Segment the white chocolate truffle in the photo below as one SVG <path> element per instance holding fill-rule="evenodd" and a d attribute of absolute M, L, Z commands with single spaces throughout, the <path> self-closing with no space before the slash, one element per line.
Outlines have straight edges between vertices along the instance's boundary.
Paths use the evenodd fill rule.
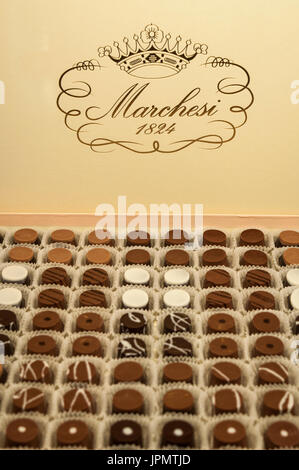
<path fill-rule="evenodd" d="M 293 291 L 290 296 L 290 303 L 293 309 L 298 310 L 299 310 L 299 288 Z"/>
<path fill-rule="evenodd" d="M 146 269 L 140 268 L 130 268 L 125 271 L 124 275 L 124 279 L 126 283 L 131 284 L 140 284 L 144 285 L 149 283 L 150 278 L 150 274 L 149 273 Z"/>
<path fill-rule="evenodd" d="M 17 265 L 12 265 L 10 266 L 6 266 L 2 271 L 2 278 L 4 282 L 15 283 L 25 283 L 28 276 L 28 270 L 26 267 Z"/>
<path fill-rule="evenodd" d="M 125 292 L 122 296 L 122 302 L 124 307 L 131 308 L 145 308 L 148 306 L 149 298 L 148 293 L 141 289 L 130 289 Z"/>
<path fill-rule="evenodd" d="M 176 269 L 171 269 L 166 271 L 164 275 L 164 280 L 165 284 L 170 286 L 173 285 L 186 285 L 188 284 L 190 279 L 190 275 L 188 271 L 186 269 L 178 268 L 174 268 Z"/>
<path fill-rule="evenodd" d="M 183 307 L 188 307 L 190 304 L 190 297 L 189 293 L 181 289 L 173 289 L 166 292 L 163 297 L 163 301 L 165 306 L 168 307 L 178 307 L 176 308 Z"/>
<path fill-rule="evenodd" d="M 299 269 L 291 269 L 287 272 L 286 277 L 286 279 L 287 281 L 290 286 L 299 286 Z"/>
<path fill-rule="evenodd" d="M 19 307 L 22 301 L 22 293 L 19 289 L 9 287 L 11 288 L 5 288 L 0 290 L 0 305 L 11 306 Z"/>

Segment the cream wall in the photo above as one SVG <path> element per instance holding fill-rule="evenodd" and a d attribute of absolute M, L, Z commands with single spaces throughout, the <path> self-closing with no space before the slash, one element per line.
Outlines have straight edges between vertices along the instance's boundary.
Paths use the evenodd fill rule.
<path fill-rule="evenodd" d="M 299 204 L 299 105 L 290 104 L 291 82 L 299 78 L 298 57 L 298 30 L 299 0 L 191 0 L 187 1 L 177 0 L 109 0 L 1 0 L 0 29 L 0 80 L 4 82 L 6 91 L 5 104 L 0 104 L 0 141 L 1 163 L 0 212 L 78 212 L 93 213 L 98 204 L 104 202 L 116 204 L 117 195 L 127 195 L 128 203 L 203 203 L 205 213 L 268 214 L 298 214 Z M 200 40 L 208 43 L 211 53 L 231 57 L 246 67 L 251 76 L 255 102 L 249 111 L 247 124 L 239 130 L 236 138 L 218 150 L 199 150 L 194 147 L 170 156 L 157 154 L 144 157 L 118 149 L 110 154 L 101 156 L 82 146 L 63 124 L 63 117 L 56 107 L 59 76 L 68 66 L 79 60 L 95 56 L 98 46 L 111 43 L 125 35 L 131 36 L 152 21 L 186 39 Z"/>

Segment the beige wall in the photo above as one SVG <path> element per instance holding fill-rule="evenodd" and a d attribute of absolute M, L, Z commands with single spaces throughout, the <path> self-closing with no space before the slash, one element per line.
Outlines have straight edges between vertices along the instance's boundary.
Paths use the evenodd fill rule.
<path fill-rule="evenodd" d="M 298 30 L 299 2 L 295 0 L 190 0 L 184 2 L 180 0 L 109 0 L 2 0 L 0 20 L 0 80 L 4 82 L 6 91 L 5 104 L 0 104 L 0 141 L 1 165 L 0 212 L 80 212 L 93 213 L 98 204 L 104 202 L 116 204 L 117 195 L 127 195 L 128 203 L 203 203 L 205 213 L 268 214 L 299 214 L 299 169 L 299 105 L 290 104 L 291 82 L 299 78 L 298 59 Z M 159 155 L 141 156 L 118 148 L 107 155 L 100 155 L 83 146 L 63 124 L 63 116 L 56 107 L 59 75 L 69 66 L 82 59 L 96 57 L 98 47 L 140 32 L 150 21 L 183 38 L 207 43 L 211 54 L 229 57 L 245 66 L 250 73 L 255 102 L 248 112 L 248 123 L 239 129 L 235 139 L 216 150 L 205 150 L 194 146 L 172 155 Z M 111 83 L 112 87 L 118 87 L 117 96 L 128 82 L 124 72 L 117 71 Z M 178 82 L 172 81 L 172 91 L 165 88 L 166 97 L 172 98 L 171 93 Z M 192 68 L 188 75 L 193 84 Z M 119 133 L 124 132 L 119 119 Z"/>

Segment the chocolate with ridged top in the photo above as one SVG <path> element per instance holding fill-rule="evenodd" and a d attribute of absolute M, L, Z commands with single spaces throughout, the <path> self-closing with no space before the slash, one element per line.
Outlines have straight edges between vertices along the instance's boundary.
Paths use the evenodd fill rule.
<path fill-rule="evenodd" d="M 125 258 L 125 260 L 126 264 L 131 265 L 136 264 L 149 265 L 151 264 L 150 255 L 149 251 L 148 251 L 144 249 L 136 248 L 137 249 L 132 249 L 127 252 Z"/>
<path fill-rule="evenodd" d="M 215 266 L 220 265 L 227 266 L 229 265 L 227 255 L 224 249 L 213 248 L 205 251 L 204 252 L 202 256 L 202 265 L 205 266 Z"/>
<path fill-rule="evenodd" d="M 65 243 L 74 245 L 76 244 L 75 239 L 75 235 L 73 231 L 68 229 L 59 229 L 54 231 L 53 231 L 50 236 L 50 243 Z"/>
<path fill-rule="evenodd" d="M 64 327 L 64 325 L 57 312 L 51 311 L 43 311 L 38 313 L 33 317 L 32 323 L 33 325 L 33 330 L 46 330 L 59 331 L 59 332 L 63 331 Z"/>
<path fill-rule="evenodd" d="M 259 269 L 255 269 L 248 271 L 245 276 L 243 283 L 243 288 L 258 287 L 271 287 L 271 275 L 267 271 Z"/>
<path fill-rule="evenodd" d="M 233 317 L 231 315 L 224 313 L 215 313 L 209 317 L 207 324 L 207 334 L 224 333 L 236 333 L 235 321 Z"/>
<path fill-rule="evenodd" d="M 40 360 L 33 360 L 25 363 L 21 365 L 20 372 L 20 380 L 28 382 L 39 382 L 49 384 L 53 383 L 53 375 L 47 362 Z"/>
<path fill-rule="evenodd" d="M 62 400 L 62 407 L 63 411 L 70 412 L 78 412 L 95 413 L 95 402 L 90 392 L 84 388 L 75 388 L 68 391 L 63 395 Z"/>
<path fill-rule="evenodd" d="M 171 230 L 166 234 L 165 239 L 165 246 L 179 245 L 183 245 L 189 242 L 189 238 L 188 234 L 184 231 L 183 230 L 173 229 L 175 230 Z"/>
<path fill-rule="evenodd" d="M 163 411 L 167 413 L 168 412 L 194 413 L 194 399 L 192 394 L 190 391 L 183 389 L 171 389 L 166 392 L 163 397 Z"/>
<path fill-rule="evenodd" d="M 240 235 L 239 245 L 242 246 L 265 246 L 265 239 L 264 234 L 261 230 L 255 229 L 248 229 L 243 231 Z"/>
<path fill-rule="evenodd" d="M 131 231 L 127 236 L 127 246 L 143 246 L 150 247 L 151 243 L 150 234 L 144 231 Z"/>
<path fill-rule="evenodd" d="M 194 430 L 192 425 L 185 421 L 176 419 L 178 420 L 172 420 L 165 423 L 162 430 L 162 434 L 161 443 L 162 447 L 167 445 L 178 447 L 194 447 Z"/>
<path fill-rule="evenodd" d="M 264 335 L 266 336 L 259 337 L 256 341 L 254 345 L 253 352 L 253 356 L 262 356 L 283 355 L 284 353 L 284 345 L 282 341 L 277 337 L 268 335 L 268 336 Z"/>
<path fill-rule="evenodd" d="M 147 324 L 146 317 L 142 314 L 138 312 L 130 312 L 125 314 L 120 318 L 119 333 L 125 333 L 146 334 L 147 332 Z"/>
<path fill-rule="evenodd" d="M 239 391 L 232 388 L 225 388 L 216 391 L 214 395 L 212 396 L 212 400 L 213 410 L 216 415 L 226 413 L 244 413 L 244 404 L 242 395 Z"/>
<path fill-rule="evenodd" d="M 18 325 L 17 318 L 14 312 L 9 310 L 0 310 L 0 330 L 5 330 L 14 331 L 18 330 Z"/>
<path fill-rule="evenodd" d="M 99 374 L 94 364 L 82 359 L 83 360 L 78 360 L 70 364 L 68 369 L 66 375 L 67 382 L 85 383 L 94 384 L 99 384 L 100 379 Z"/>
<path fill-rule="evenodd" d="M 56 432 L 57 446 L 59 447 L 72 446 L 79 447 L 83 447 L 88 449 L 92 449 L 92 434 L 87 425 L 84 421 L 75 419 L 71 419 L 73 420 L 68 420 L 59 425 Z"/>
<path fill-rule="evenodd" d="M 189 364 L 180 362 L 171 362 L 164 367 L 163 372 L 163 383 L 181 382 L 192 383 L 193 381 L 193 370 L 191 366 Z"/>
<path fill-rule="evenodd" d="M 214 292 L 209 292 L 206 297 L 206 301 L 205 306 L 206 309 L 213 308 L 222 308 L 233 309 L 233 303 L 232 296 L 229 292 L 223 291 L 212 291 Z"/>
<path fill-rule="evenodd" d="M 275 314 L 268 312 L 261 312 L 257 314 L 256 314 L 251 321 L 250 326 L 250 333 L 254 334 L 259 333 L 268 333 L 279 332 L 280 330 L 280 323 L 279 319 Z"/>
<path fill-rule="evenodd" d="M 33 354 L 46 355 L 57 356 L 58 354 L 58 347 L 56 341 L 51 336 L 43 335 L 38 335 L 30 338 L 27 343 L 27 354 Z"/>
<path fill-rule="evenodd" d="M 203 234 L 203 245 L 209 245 L 226 246 L 226 235 L 223 231 L 212 229 L 208 229 L 210 230 L 205 230 Z"/>
<path fill-rule="evenodd" d="M 213 447 L 216 449 L 220 447 L 229 445 L 230 446 L 247 447 L 247 439 L 246 432 L 245 428 L 243 424 L 236 420 L 225 420 L 220 422 L 213 428 Z"/>
<path fill-rule="evenodd" d="M 264 436 L 266 449 L 281 448 L 290 448 L 299 446 L 299 430 L 296 425 L 289 421 L 276 421 L 271 423 L 267 429 Z"/>
<path fill-rule="evenodd" d="M 271 309 L 273 309 L 272 310 L 276 308 L 275 303 L 275 299 L 273 294 L 269 292 L 265 291 L 255 291 L 250 294 L 247 303 L 247 310 L 266 309 L 266 310 Z"/>
<path fill-rule="evenodd" d="M 181 357 L 179 356 L 192 357 L 193 355 L 193 350 L 192 345 L 189 341 L 182 337 L 171 337 L 164 341 L 163 354 L 166 357 Z"/>
<path fill-rule="evenodd" d="M 267 267 L 268 261 L 267 254 L 260 250 L 247 250 L 243 255 L 240 262 L 241 265 L 249 266 L 254 265 L 258 266 Z"/>
<path fill-rule="evenodd" d="M 109 231 L 105 230 L 97 230 L 89 233 L 87 238 L 88 244 L 93 245 L 104 245 L 113 246 L 115 245 L 115 241 L 112 237 L 111 233 Z"/>
<path fill-rule="evenodd" d="M 51 289 L 46 289 L 40 292 L 38 296 L 38 307 L 43 308 L 52 308 L 65 309 L 66 307 L 66 302 L 63 291 L 62 291 L 58 289 L 50 288 Z"/>
<path fill-rule="evenodd" d="M 79 306 L 82 307 L 100 307 L 107 308 L 107 303 L 105 295 L 105 293 L 101 291 L 95 290 L 87 290 L 83 292 L 82 292 L 79 298 Z"/>
<path fill-rule="evenodd" d="M 29 388 L 23 388 L 16 391 L 12 398 L 13 413 L 27 412 L 33 412 L 46 413 L 46 408 L 47 408 L 45 399 L 45 395 L 43 391 L 36 388 L 33 387 Z"/>
<path fill-rule="evenodd" d="M 113 423 L 110 430 L 110 445 L 133 445 L 142 446 L 142 429 L 139 423 L 131 420 L 121 420 Z"/>
<path fill-rule="evenodd" d="M 122 362 L 117 365 L 114 370 L 114 383 L 131 382 L 144 382 L 145 378 L 143 366 L 137 362 L 131 361 Z"/>
<path fill-rule="evenodd" d="M 277 389 L 267 391 L 264 395 L 261 408 L 261 415 L 264 416 L 279 415 L 285 413 L 295 414 L 294 413 L 295 402 L 293 393 L 287 390 Z"/>
<path fill-rule="evenodd" d="M 104 321 L 101 315 L 98 314 L 93 312 L 86 312 L 79 315 L 76 322 L 76 331 L 92 331 L 103 332 L 104 330 Z"/>
<path fill-rule="evenodd" d="M 46 269 L 42 274 L 41 279 L 41 284 L 55 284 L 67 287 L 70 286 L 71 281 L 65 269 L 61 267 L 54 267 Z"/>
<path fill-rule="evenodd" d="M 258 385 L 268 385 L 285 384 L 289 383 L 289 377 L 288 370 L 286 366 L 278 362 L 267 362 L 261 364 L 258 368 Z"/>
<path fill-rule="evenodd" d="M 222 269 L 210 269 L 210 270 L 206 272 L 203 285 L 204 288 L 219 287 L 230 287 L 231 283 L 231 278 L 230 274 L 226 271 Z"/>
<path fill-rule="evenodd" d="M 56 248 L 49 250 L 47 256 L 47 261 L 49 262 L 56 263 L 60 263 L 70 265 L 72 264 L 73 260 L 71 251 L 65 248 Z"/>
<path fill-rule="evenodd" d="M 110 280 L 107 271 L 101 268 L 91 268 L 86 270 L 83 274 L 82 279 L 82 285 L 90 285 L 97 286 L 110 287 Z"/>
<path fill-rule="evenodd" d="M 79 355 L 90 355 L 99 357 L 103 357 L 103 350 L 100 342 L 99 339 L 94 336 L 80 336 L 73 342 L 72 351 L 72 355 L 76 356 Z"/>
<path fill-rule="evenodd" d="M 167 334 L 181 332 L 179 333 L 186 332 L 191 332 L 192 328 L 191 321 L 190 317 L 186 314 L 173 312 L 167 315 L 164 320 L 164 326 L 163 333 Z"/>
<path fill-rule="evenodd" d="M 9 423 L 6 429 L 5 447 L 23 447 L 38 448 L 40 445 L 40 432 L 38 427 L 36 423 L 32 419 L 23 418 L 19 419 L 15 419 Z"/>
<path fill-rule="evenodd" d="M 165 265 L 168 266 L 188 266 L 190 262 L 189 257 L 189 253 L 186 251 L 182 249 L 174 249 L 166 252 L 165 257 Z"/>
<path fill-rule="evenodd" d="M 117 355 L 118 358 L 127 358 L 142 357 L 146 357 L 147 355 L 147 351 L 145 342 L 142 339 L 133 337 L 127 337 L 125 338 L 120 340 L 118 344 Z"/>
<path fill-rule="evenodd" d="M 29 228 L 18 229 L 14 234 L 13 239 L 14 243 L 21 244 L 35 244 L 39 243 L 38 234 L 36 230 Z"/>
<path fill-rule="evenodd" d="M 0 334 L 0 344 L 2 344 L 4 348 L 4 352 L 5 356 L 11 356 L 14 352 L 14 347 L 12 342 L 10 338 L 6 335 Z"/>
<path fill-rule="evenodd" d="M 15 262 L 19 262 L 28 263 L 34 262 L 34 252 L 31 248 L 27 247 L 19 246 L 20 247 L 15 247 L 9 250 L 8 257 L 9 261 Z"/>
<path fill-rule="evenodd" d="M 144 412 L 144 399 L 142 394 L 137 390 L 126 388 L 128 389 L 123 389 L 119 390 L 113 395 L 112 402 L 112 407 L 113 413 L 137 413 L 139 414 Z"/>
<path fill-rule="evenodd" d="M 218 385 L 236 384 L 241 385 L 241 379 L 242 373 L 240 368 L 237 364 L 230 362 L 218 362 L 211 367 L 210 376 L 210 380 L 209 385 L 213 386 Z"/>
<path fill-rule="evenodd" d="M 237 358 L 238 356 L 238 345 L 236 341 L 228 337 L 219 337 L 221 338 L 216 338 L 210 342 L 209 346 L 209 350 L 208 353 L 209 357 Z"/>

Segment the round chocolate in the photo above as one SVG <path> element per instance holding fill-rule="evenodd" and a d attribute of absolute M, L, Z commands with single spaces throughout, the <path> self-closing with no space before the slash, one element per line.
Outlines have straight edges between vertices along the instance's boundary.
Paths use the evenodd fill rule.
<path fill-rule="evenodd" d="M 207 271 L 205 275 L 203 286 L 204 288 L 217 287 L 230 287 L 231 283 L 231 278 L 230 274 L 226 271 L 222 269 L 212 269 L 208 271 Z"/>
<path fill-rule="evenodd" d="M 211 334 L 220 333 L 236 333 L 235 321 L 233 317 L 231 315 L 224 313 L 215 313 L 209 317 L 207 324 L 207 333 Z"/>
<path fill-rule="evenodd" d="M 43 335 L 38 335 L 30 338 L 27 343 L 27 354 L 35 354 L 57 356 L 58 354 L 58 347 L 56 341 L 51 336 Z"/>
<path fill-rule="evenodd" d="M 4 349 L 4 355 L 7 356 L 11 356 L 14 352 L 14 347 L 12 342 L 10 338 L 6 335 L 0 334 L 0 344 Z"/>
<path fill-rule="evenodd" d="M 219 265 L 228 266 L 228 261 L 227 256 L 225 250 L 221 249 L 220 249 L 215 248 L 204 251 L 204 252 L 202 256 L 202 265 L 205 266 L 214 266 Z"/>
<path fill-rule="evenodd" d="M 150 235 L 146 232 L 144 231 L 131 231 L 127 236 L 127 246 L 143 246 L 150 247 L 151 243 Z"/>
<path fill-rule="evenodd" d="M 16 262 L 25 262 L 29 263 L 34 261 L 34 252 L 31 248 L 25 247 L 15 247 L 11 249 L 10 250 L 8 254 L 9 261 Z"/>
<path fill-rule="evenodd" d="M 39 429 L 36 423 L 32 419 L 22 418 L 20 419 L 16 419 L 10 422 L 7 427 L 6 432 L 6 436 L 5 447 L 25 447 L 38 448 L 40 444 L 40 436 Z"/>
<path fill-rule="evenodd" d="M 208 356 L 211 357 L 224 357 L 237 358 L 238 356 L 238 345 L 236 341 L 230 338 L 226 337 L 219 337 L 221 338 L 216 338 L 209 343 L 209 347 Z"/>
<path fill-rule="evenodd" d="M 79 315 L 76 322 L 76 331 L 92 331 L 103 332 L 104 330 L 104 322 L 103 318 L 99 314 L 91 312 L 87 312 Z"/>
<path fill-rule="evenodd" d="M 144 370 L 142 365 L 136 362 L 130 361 L 125 361 L 117 365 L 114 370 L 114 383 L 131 382 L 144 382 Z"/>
<path fill-rule="evenodd" d="M 169 421 L 163 426 L 162 433 L 161 445 L 164 446 L 171 445 L 169 446 L 184 447 L 194 447 L 194 430 L 191 424 L 185 421 L 181 420 L 173 420 Z"/>
<path fill-rule="evenodd" d="M 279 236 L 279 242 L 280 246 L 299 246 L 299 232 L 298 232 L 291 230 L 285 230 L 287 231 L 282 231 Z"/>
<path fill-rule="evenodd" d="M 163 412 L 177 412 L 194 413 L 194 399 L 192 394 L 188 390 L 180 389 L 172 389 L 167 391 L 164 395 L 163 400 Z"/>
<path fill-rule="evenodd" d="M 76 388 L 70 390 L 63 395 L 62 400 L 62 407 L 63 411 L 70 412 L 78 412 L 95 413 L 95 403 L 93 398 L 90 392 L 84 388 Z"/>
<path fill-rule="evenodd" d="M 79 355 L 90 355 L 99 357 L 103 357 L 103 352 L 101 344 L 99 340 L 99 339 L 94 336 L 80 336 L 73 342 L 72 349 L 72 355 L 76 356 Z"/>
<path fill-rule="evenodd" d="M 142 446 L 142 429 L 139 423 L 131 420 L 121 420 L 113 423 L 111 427 L 110 434 L 110 445 L 133 445 Z"/>
<path fill-rule="evenodd" d="M 70 364 L 66 374 L 67 382 L 87 383 L 92 384 L 99 384 L 99 375 L 94 364 L 85 360 L 78 360 Z"/>
<path fill-rule="evenodd" d="M 226 246 L 226 235 L 223 231 L 212 229 L 210 229 L 203 232 L 203 245 L 211 245 Z"/>
<path fill-rule="evenodd" d="M 150 280 L 150 276 L 149 272 L 145 269 L 141 268 L 136 268 L 132 267 L 134 268 L 128 268 L 124 273 L 124 284 L 133 284 L 144 285 L 148 285 Z"/>
<path fill-rule="evenodd" d="M 10 287 L 6 288 L 0 289 L 0 305 L 1 305 L 9 307 L 20 307 L 22 303 L 22 291 L 16 288 L 12 287 Z"/>
<path fill-rule="evenodd" d="M 181 230 L 173 229 L 175 230 L 171 230 L 166 234 L 165 239 L 165 244 L 166 246 L 179 245 L 184 245 L 189 242 L 189 237 L 187 233 L 185 231 Z"/>
<path fill-rule="evenodd" d="M 180 362 L 172 362 L 168 364 L 163 368 L 163 382 L 166 383 L 177 382 L 181 382 L 192 383 L 193 381 L 193 371 L 192 367 L 188 364 Z"/>
<path fill-rule="evenodd" d="M 83 274 L 82 279 L 82 285 L 101 286 L 106 287 L 110 287 L 110 281 L 109 276 L 106 270 L 99 268 L 91 268 L 86 270 Z"/>
<path fill-rule="evenodd" d="M 267 258 L 267 254 L 260 250 L 249 250 L 245 252 L 244 253 L 241 262 L 242 265 L 246 265 L 249 266 L 253 265 L 267 267 L 268 260 Z"/>
<path fill-rule="evenodd" d="M 189 253 L 186 251 L 182 249 L 174 249 L 166 252 L 165 257 L 165 265 L 168 266 L 176 265 L 183 266 L 188 266 L 190 261 L 189 260 Z"/>
<path fill-rule="evenodd" d="M 3 365 L 1 363 L 0 365 L 0 383 L 3 384 L 6 382 L 7 376 L 7 372 Z"/>
<path fill-rule="evenodd" d="M 25 412 L 33 412 L 46 413 L 46 407 L 45 396 L 44 392 L 39 389 L 31 387 L 33 388 L 23 388 L 15 392 L 12 398 L 13 410 L 14 413 Z"/>
<path fill-rule="evenodd" d="M 192 328 L 190 317 L 188 315 L 181 313 L 176 313 L 174 312 L 167 315 L 164 320 L 164 328 L 163 333 L 168 334 L 168 333 L 187 332 L 191 332 Z"/>
<path fill-rule="evenodd" d="M 112 256 L 110 251 L 104 248 L 93 248 L 86 253 L 86 263 L 89 264 L 103 264 L 108 265 L 112 264 Z"/>
<path fill-rule="evenodd" d="M 261 312 L 257 314 L 256 314 L 251 321 L 250 326 L 250 331 L 252 334 L 259 333 L 268 333 L 279 332 L 280 330 L 280 323 L 279 319 L 275 314 L 268 312 Z"/>
<path fill-rule="evenodd" d="M 84 421 L 74 419 L 66 421 L 59 425 L 56 435 L 57 443 L 57 447 L 71 446 L 82 447 L 90 449 L 92 448 L 92 435 L 87 425 Z"/>
<path fill-rule="evenodd" d="M 286 384 L 289 382 L 288 377 L 288 369 L 284 365 L 277 362 L 268 362 L 260 365 L 258 369 L 258 385 L 267 385 Z"/>
<path fill-rule="evenodd" d="M 125 291 L 122 296 L 122 305 L 127 308 L 147 308 L 148 306 L 149 300 L 149 296 L 147 292 L 141 289 L 133 288 Z"/>
<path fill-rule="evenodd" d="M 95 290 L 86 290 L 80 294 L 79 301 L 79 306 L 82 307 L 98 307 L 107 308 L 107 303 L 105 295 L 105 293 L 101 291 Z"/>
<path fill-rule="evenodd" d="M 169 337 L 164 343 L 163 351 L 163 355 L 167 357 L 181 357 L 179 356 L 192 357 L 193 355 L 193 350 L 192 345 L 189 341 L 182 337 Z"/>
<path fill-rule="evenodd" d="M 75 245 L 75 235 L 73 231 L 68 229 L 60 229 L 53 231 L 50 236 L 50 243 L 64 243 L 71 244 Z"/>
<path fill-rule="evenodd" d="M 264 436 L 266 449 L 281 448 L 290 448 L 299 446 L 299 430 L 296 425 L 288 421 L 276 421 L 269 425 L 266 431 Z"/>
<path fill-rule="evenodd" d="M 1 273 L 2 278 L 2 282 L 13 283 L 25 284 L 29 284 L 30 282 L 28 270 L 25 266 L 19 265 L 9 265 L 5 267 L 4 267 Z"/>
<path fill-rule="evenodd" d="M 294 286 L 299 286 L 299 269 L 297 268 L 294 269 L 290 269 L 286 274 L 286 281 L 287 285 Z"/>
<path fill-rule="evenodd" d="M 295 319 L 293 326 L 293 331 L 294 335 L 299 335 L 299 317 L 298 315 Z"/>
<path fill-rule="evenodd" d="M 275 299 L 272 293 L 265 291 L 255 291 L 250 294 L 247 303 L 247 310 L 266 309 L 266 310 L 271 309 L 275 309 Z"/>
<path fill-rule="evenodd" d="M 115 245 L 115 241 L 112 237 L 111 233 L 109 231 L 105 230 L 95 230 L 97 231 L 93 231 L 87 236 L 88 244 L 93 245 L 102 245 L 113 246 Z"/>
<path fill-rule="evenodd" d="M 41 284 L 55 284 L 67 287 L 70 286 L 71 281 L 65 269 L 61 267 L 54 267 L 46 269 L 42 274 L 41 279 Z"/>
<path fill-rule="evenodd" d="M 38 360 L 33 360 L 26 363 L 22 364 L 20 371 L 20 380 L 28 382 L 39 382 L 49 384 L 53 383 L 53 376 L 48 364 L 46 361 Z"/>
<path fill-rule="evenodd" d="M 255 229 L 248 229 L 243 231 L 240 235 L 240 240 L 239 242 L 240 246 L 247 246 L 245 245 L 254 246 L 265 246 L 265 239 L 264 234 L 261 230 Z"/>
<path fill-rule="evenodd" d="M 38 307 L 43 308 L 52 308 L 65 309 L 66 307 L 66 302 L 63 291 L 62 291 L 58 289 L 53 289 L 49 288 L 51 289 L 46 289 L 40 292 L 38 296 Z"/>
<path fill-rule="evenodd" d="M 209 385 L 213 386 L 217 385 L 236 384 L 241 384 L 241 370 L 239 366 L 233 363 L 229 362 L 218 362 L 211 368 L 210 375 L 210 380 Z"/>
<path fill-rule="evenodd" d="M 59 331 L 59 332 L 63 331 L 64 327 L 64 325 L 59 316 L 58 313 L 51 311 L 44 311 L 37 313 L 33 318 L 32 322 L 33 328 L 33 330 L 46 330 Z"/>
<path fill-rule="evenodd" d="M 290 265 L 299 265 L 299 248 L 289 248 L 285 250 L 284 251 L 282 255 L 283 265 L 287 266 Z"/>
<path fill-rule="evenodd" d="M 147 351 L 145 342 L 142 339 L 138 338 L 126 337 L 128 338 L 121 339 L 118 344 L 117 357 L 121 358 L 147 357 Z"/>
<path fill-rule="evenodd" d="M 147 322 L 145 317 L 143 314 L 136 312 L 130 312 L 125 314 L 120 318 L 119 333 L 133 333 L 146 334 L 147 332 Z"/>
<path fill-rule="evenodd" d="M 219 422 L 214 428 L 213 431 L 213 444 L 214 448 L 217 448 L 228 445 L 231 446 L 246 447 L 247 443 L 246 431 L 244 425 L 238 421 L 234 420 L 227 420 Z"/>
<path fill-rule="evenodd" d="M 245 288 L 256 287 L 270 287 L 271 285 L 271 275 L 267 271 L 259 269 L 255 269 L 248 271 L 245 276 L 243 283 L 243 287 Z"/>
<path fill-rule="evenodd" d="M 225 388 L 219 390 L 213 395 L 212 400 L 213 409 L 215 414 L 230 413 L 244 413 L 244 407 L 243 398 L 240 392 L 234 389 Z"/>
<path fill-rule="evenodd" d="M 149 265 L 151 264 L 150 255 L 149 251 L 148 251 L 144 249 L 140 249 L 136 248 L 138 249 L 133 249 L 129 250 L 126 254 L 125 259 L 126 264 L 131 265 L 136 264 Z"/>
<path fill-rule="evenodd" d="M 295 407 L 294 395 L 290 392 L 286 390 L 270 390 L 265 393 L 263 397 L 262 405 L 261 410 L 261 415 L 264 416 L 279 415 L 285 413 L 289 413 L 294 414 L 294 405 Z"/>
<path fill-rule="evenodd" d="M 282 341 L 277 337 L 273 336 L 262 336 L 257 339 L 254 345 L 253 354 L 253 356 L 264 356 L 283 355 L 284 353 L 284 345 Z"/>
<path fill-rule="evenodd" d="M 299 309 L 299 288 L 294 289 L 289 297 L 289 302 L 290 308 L 297 310 Z"/>
<path fill-rule="evenodd" d="M 144 399 L 142 395 L 139 391 L 132 389 L 122 389 L 118 391 L 113 395 L 112 403 L 113 413 L 142 413 L 144 410 Z"/>
<path fill-rule="evenodd" d="M 213 308 L 222 308 L 233 309 L 233 302 L 232 297 L 230 293 L 225 291 L 212 291 L 214 292 L 209 292 L 206 297 L 206 301 L 205 306 L 206 309 Z"/>
<path fill-rule="evenodd" d="M 171 286 L 188 285 L 190 280 L 190 276 L 189 272 L 185 269 L 179 268 L 168 269 L 164 274 L 164 282 L 166 286 Z"/>
<path fill-rule="evenodd" d="M 0 330 L 5 330 L 14 331 L 18 330 L 18 325 L 17 318 L 14 312 L 13 312 L 9 310 L 0 310 Z"/>
<path fill-rule="evenodd" d="M 23 228 L 25 229 L 20 229 L 15 232 L 13 238 L 14 243 L 23 244 L 36 244 L 38 241 L 38 234 L 36 230 L 28 228 Z"/>
<path fill-rule="evenodd" d="M 190 295 L 186 290 L 180 289 L 172 289 L 167 291 L 166 291 L 163 296 L 163 303 L 166 307 L 170 307 L 179 308 L 189 307 L 190 305 L 191 300 Z"/>
<path fill-rule="evenodd" d="M 73 259 L 72 258 L 72 252 L 69 250 L 65 248 L 56 248 L 49 250 L 47 256 L 47 261 L 49 262 L 56 263 L 60 263 L 69 265 L 72 264 Z"/>

